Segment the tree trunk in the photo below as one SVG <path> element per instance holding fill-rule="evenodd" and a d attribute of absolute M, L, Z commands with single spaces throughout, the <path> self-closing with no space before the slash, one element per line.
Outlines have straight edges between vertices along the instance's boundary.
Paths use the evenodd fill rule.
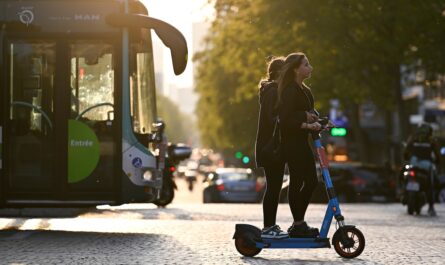
<path fill-rule="evenodd" d="M 396 63 L 398 64 L 394 64 L 393 69 L 393 86 L 395 90 L 395 101 L 397 105 L 397 109 L 399 122 L 399 132 L 397 141 L 400 143 L 406 139 L 408 131 L 408 118 L 406 114 L 405 108 L 405 104 L 403 98 L 403 93 L 401 83 L 401 81 L 400 64 Z"/>
<path fill-rule="evenodd" d="M 385 157 L 383 161 L 384 164 L 388 163 L 393 164 L 391 152 L 392 152 L 392 144 L 394 125 L 393 127 L 392 113 L 390 110 L 386 110 L 385 113 L 385 130 L 384 151 Z"/>
<path fill-rule="evenodd" d="M 358 149 L 359 161 L 364 162 L 368 162 L 368 156 L 366 144 L 362 129 L 360 125 L 360 121 L 359 110 L 360 105 L 352 102 L 349 103 L 351 112 L 350 118 L 351 124 L 354 134 L 354 139 L 357 149 Z"/>
<path fill-rule="evenodd" d="M 392 148 L 393 155 L 391 163 L 394 164 L 399 164 L 401 161 L 403 149 L 402 146 L 402 142 L 406 140 L 409 134 L 409 119 L 406 112 L 405 103 L 403 99 L 403 89 L 401 83 L 401 79 L 400 64 L 398 63 L 393 65 L 393 86 L 395 89 L 395 97 L 396 107 L 398 114 L 398 133 L 397 137 L 393 137 L 396 135 L 392 132 L 391 150 Z M 392 128 L 393 131 L 397 128 Z"/>

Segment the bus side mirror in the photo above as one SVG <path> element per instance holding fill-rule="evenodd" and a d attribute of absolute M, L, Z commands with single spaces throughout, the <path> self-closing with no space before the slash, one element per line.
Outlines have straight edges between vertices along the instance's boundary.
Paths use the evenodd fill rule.
<path fill-rule="evenodd" d="M 120 14 L 116 13 L 114 14 L 110 14 L 106 19 L 107 23 L 113 26 L 117 27 L 140 28 L 153 29 L 161 40 L 171 51 L 171 53 L 174 71 L 176 75 L 183 73 L 186 67 L 188 58 L 188 53 L 187 44 L 185 39 L 181 32 L 171 25 L 163 21 L 143 15 L 137 14 Z"/>
<path fill-rule="evenodd" d="M 163 136 L 165 127 L 165 123 L 161 120 L 157 120 L 159 121 L 153 123 L 152 125 L 154 130 L 153 129 L 153 133 L 150 133 L 149 136 L 149 142 L 160 143 L 163 141 Z"/>

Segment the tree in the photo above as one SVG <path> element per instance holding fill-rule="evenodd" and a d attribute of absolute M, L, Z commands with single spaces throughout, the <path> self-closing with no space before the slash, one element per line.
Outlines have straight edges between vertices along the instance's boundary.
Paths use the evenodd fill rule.
<path fill-rule="evenodd" d="M 196 131 L 194 122 L 191 117 L 186 115 L 181 112 L 175 103 L 166 97 L 161 95 L 157 95 L 158 107 L 158 116 L 165 122 L 166 126 L 166 134 L 170 142 L 176 143 L 197 144 L 198 137 Z"/>
<path fill-rule="evenodd" d="M 339 98 L 344 108 L 351 111 L 353 129 L 362 150 L 361 157 L 366 161 L 366 151 L 358 117 L 358 106 L 370 100 L 387 113 L 388 121 L 388 136 L 392 134 L 388 115 L 393 112 L 398 112 L 403 134 L 407 132 L 407 121 L 402 94 L 400 66 L 414 64 L 421 60 L 423 67 L 434 74 L 443 72 L 445 60 L 443 48 L 445 42 L 443 9 L 445 11 L 445 2 L 436 0 L 427 0 L 407 3 L 401 0 L 384 1 L 330 0 L 323 1 L 303 0 L 285 0 L 267 1 L 215 0 L 216 17 L 208 37 L 209 48 L 195 57 L 199 62 L 197 91 L 201 96 L 198 107 L 200 113 L 199 124 L 205 144 L 214 148 L 233 151 L 234 146 L 246 152 L 253 152 L 258 109 L 257 96 L 257 83 L 264 74 L 265 66 L 264 59 L 270 55 L 283 55 L 298 51 L 305 52 L 315 67 L 314 76 L 306 82 L 314 89 L 318 108 L 327 112 L 327 104 L 329 98 Z M 402 133 L 400 139 L 406 138 Z"/>

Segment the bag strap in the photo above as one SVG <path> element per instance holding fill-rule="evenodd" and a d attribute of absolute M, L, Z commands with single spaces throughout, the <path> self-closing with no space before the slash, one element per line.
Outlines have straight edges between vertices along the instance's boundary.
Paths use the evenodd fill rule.
<path fill-rule="evenodd" d="M 274 124 L 273 135 L 272 133 L 273 137 L 274 137 L 279 129 L 279 122 L 280 124 L 279 116 L 277 116 L 276 115 Z"/>

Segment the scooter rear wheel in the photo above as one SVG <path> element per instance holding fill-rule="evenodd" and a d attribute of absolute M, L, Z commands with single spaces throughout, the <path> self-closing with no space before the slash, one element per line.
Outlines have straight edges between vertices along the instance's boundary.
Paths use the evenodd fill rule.
<path fill-rule="evenodd" d="M 235 246 L 238 252 L 244 256 L 249 257 L 253 257 L 260 253 L 262 249 L 254 247 L 248 242 L 250 237 L 253 236 L 246 232 L 235 238 Z"/>
<path fill-rule="evenodd" d="M 365 247 L 365 238 L 360 230 L 352 226 L 346 226 L 341 228 L 336 231 L 333 237 L 332 242 L 337 253 L 342 257 L 350 259 L 354 258 L 360 255 L 363 251 Z M 343 232 L 346 237 L 347 238 L 343 238 Z"/>

